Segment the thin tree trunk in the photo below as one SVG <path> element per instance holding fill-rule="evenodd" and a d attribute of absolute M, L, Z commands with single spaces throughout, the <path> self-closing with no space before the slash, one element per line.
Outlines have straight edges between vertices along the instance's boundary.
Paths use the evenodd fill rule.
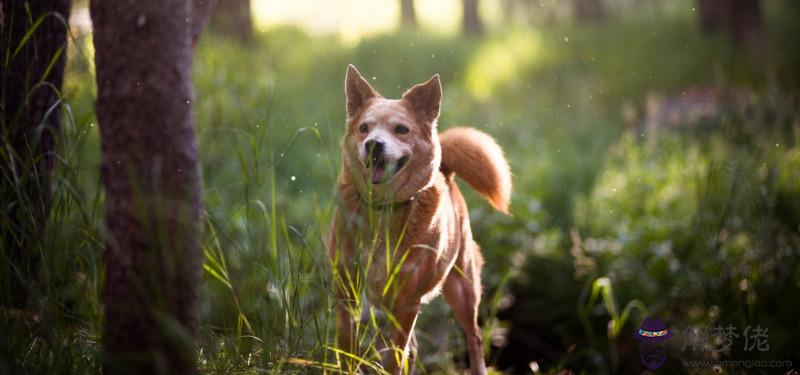
<path fill-rule="evenodd" d="M 764 29 L 764 21 L 760 1 L 756 0 L 697 0 L 699 21 L 702 31 L 708 34 L 712 34 L 722 31 L 726 31 L 736 45 L 746 45 L 757 49 L 763 47 Z"/>
<path fill-rule="evenodd" d="M 250 5 L 250 0 L 216 0 L 216 5 L 211 18 L 211 26 L 212 30 L 222 35 L 228 36 L 243 42 L 248 42 L 252 40 L 254 36 Z"/>
<path fill-rule="evenodd" d="M 730 15 L 730 25 L 729 25 L 731 36 L 736 43 L 740 45 L 746 45 L 758 48 L 762 47 L 764 35 L 764 25 L 760 2 L 757 0 L 731 0 Z"/>
<path fill-rule="evenodd" d="M 67 36 L 70 0 L 26 1 L 20 0 L 0 1 L 2 32 L 0 36 L 2 53 L 2 88 L 0 93 L 2 109 L 0 168 L 0 202 L 2 209 L 0 230 L 2 234 L 0 254 L 4 257 L 2 264 L 3 301 L 8 301 L 12 306 L 20 307 L 26 303 L 31 282 L 36 282 L 39 265 L 39 254 L 50 208 L 51 182 L 55 158 L 55 142 L 61 126 L 60 98 L 66 60 Z M 29 31 L 33 31 L 27 41 L 23 40 Z M 33 29 L 39 19 L 41 24 Z"/>
<path fill-rule="evenodd" d="M 93 0 L 90 8 L 94 29 L 95 59 L 97 83 L 97 117 L 100 125 L 103 181 L 106 192 L 106 222 L 109 234 L 108 250 L 105 255 L 106 272 L 103 296 L 105 307 L 103 370 L 107 373 L 164 373 L 183 374 L 196 372 L 196 350 L 195 337 L 199 323 L 198 294 L 202 262 L 199 241 L 201 227 L 200 174 L 193 123 L 191 90 L 192 38 L 198 35 L 191 2 L 179 0 L 140 0 L 135 2 L 114 0 Z"/>
<path fill-rule="evenodd" d="M 479 10 L 479 0 L 463 0 L 463 15 L 462 19 L 463 25 L 463 32 L 467 35 L 480 35 L 483 31 L 483 24 L 480 17 Z"/>
<path fill-rule="evenodd" d="M 413 28 L 417 26 L 416 14 L 414 4 L 414 0 L 400 0 L 401 6 L 401 23 L 403 27 L 409 28 Z"/>
<path fill-rule="evenodd" d="M 191 38 L 193 46 L 195 46 L 207 24 L 214 9 L 217 0 L 192 0 L 191 30 Z"/>
<path fill-rule="evenodd" d="M 704 33 L 711 34 L 718 32 L 724 24 L 728 13 L 729 13 L 729 2 L 725 0 L 697 0 L 698 15 L 701 29 Z"/>
<path fill-rule="evenodd" d="M 580 22 L 597 22 L 603 20 L 605 17 L 605 9 L 602 0 L 573 0 L 573 10 L 575 19 Z"/>

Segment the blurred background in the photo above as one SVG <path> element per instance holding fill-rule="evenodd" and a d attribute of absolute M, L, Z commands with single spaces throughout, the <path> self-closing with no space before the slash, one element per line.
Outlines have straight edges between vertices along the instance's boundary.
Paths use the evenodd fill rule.
<path fill-rule="evenodd" d="M 498 214 L 467 188 L 473 230 L 486 258 L 481 318 L 488 361 L 498 373 L 642 373 L 635 333 L 645 316 L 663 319 L 673 333 L 662 372 L 698 372 L 683 365 L 685 360 L 791 360 L 800 367 L 800 167 L 800 3 L 789 0 L 308 0 L 297 1 L 229 0 L 218 6 L 197 48 L 194 64 L 195 117 L 203 175 L 205 271 L 200 362 L 204 373 L 317 373 L 334 361 L 331 280 L 324 244 L 332 211 L 344 128 L 343 81 L 347 64 L 353 63 L 385 97 L 399 97 L 406 88 L 440 73 L 445 91 L 439 129 L 468 124 L 494 135 L 503 146 L 515 177 L 511 217 Z M 104 232 L 91 26 L 86 1 L 75 1 L 64 91 L 64 131 L 59 144 L 61 158 L 43 273 L 37 296 L 40 310 L 36 323 L 9 325 L 0 343 L 4 351 L 23 353 L 32 373 L 99 372 Z M 417 327 L 419 346 L 417 374 L 454 373 L 467 367 L 463 336 L 441 298 L 424 308 Z M 768 350 L 749 349 L 747 327 L 767 328 Z M 734 327 L 735 336 L 727 336 L 717 327 Z M 790 366 L 755 370 L 785 373 Z"/>

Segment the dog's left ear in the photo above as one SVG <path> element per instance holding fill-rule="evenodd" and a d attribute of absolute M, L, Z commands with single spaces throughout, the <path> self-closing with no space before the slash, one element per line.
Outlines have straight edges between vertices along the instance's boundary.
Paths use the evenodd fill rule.
<path fill-rule="evenodd" d="M 403 94 L 403 99 L 409 102 L 414 110 L 427 122 L 433 123 L 439 116 L 442 93 L 442 89 L 439 75 L 435 74 L 431 79 L 424 83 L 415 85 Z"/>

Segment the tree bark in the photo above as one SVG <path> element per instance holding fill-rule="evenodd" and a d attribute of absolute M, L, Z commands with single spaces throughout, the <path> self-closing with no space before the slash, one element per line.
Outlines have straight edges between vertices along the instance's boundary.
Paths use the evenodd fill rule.
<path fill-rule="evenodd" d="M 698 15 L 701 29 L 704 33 L 711 34 L 718 32 L 722 27 L 725 22 L 728 12 L 729 1 L 721 0 L 697 0 Z"/>
<path fill-rule="evenodd" d="M 730 22 L 729 26 L 732 39 L 739 45 L 747 45 L 760 47 L 763 41 L 764 33 L 764 23 L 759 0 L 731 0 L 730 15 Z"/>
<path fill-rule="evenodd" d="M 573 0 L 573 11 L 575 19 L 580 22 L 584 22 L 588 23 L 602 21 L 605 17 L 605 9 L 602 0 Z"/>
<path fill-rule="evenodd" d="M 191 29 L 191 38 L 193 46 L 197 43 L 205 27 L 209 20 L 217 0 L 192 0 Z"/>
<path fill-rule="evenodd" d="M 200 172 L 193 124 L 191 86 L 192 44 L 199 33 L 192 2 L 177 0 L 140 0 L 135 2 L 114 0 L 93 0 L 90 7 L 94 30 L 95 57 L 97 88 L 97 116 L 100 127 L 102 159 L 101 166 L 106 198 L 106 222 L 109 234 L 108 248 L 105 257 L 106 271 L 103 295 L 105 309 L 103 365 L 105 373 L 196 373 L 196 355 L 195 338 L 199 322 L 198 289 L 201 278 L 202 257 L 199 245 L 201 218 Z"/>
<path fill-rule="evenodd" d="M 721 31 L 725 31 L 737 45 L 746 45 L 759 48 L 763 45 L 764 32 L 764 24 L 760 1 L 756 0 L 697 0 L 699 19 L 701 30 L 707 34 L 714 34 Z"/>
<path fill-rule="evenodd" d="M 35 283 L 39 262 L 39 253 L 50 207 L 51 182 L 55 159 L 55 142 L 61 127 L 60 99 L 66 60 L 67 36 L 70 0 L 26 1 L 20 0 L 0 1 L 2 6 L 0 15 L 2 59 L 2 134 L 0 201 L 2 205 L 2 249 L 1 254 L 6 257 L 2 264 L 3 299 L 16 308 L 26 304 L 30 283 Z M 24 42 L 25 34 L 32 30 L 32 35 Z M 34 25 L 41 20 L 35 30 Z"/>
<path fill-rule="evenodd" d="M 254 38 L 253 25 L 250 7 L 250 0 L 216 0 L 215 8 L 211 17 L 211 27 L 213 31 L 222 35 L 244 42 L 249 42 Z"/>
<path fill-rule="evenodd" d="M 400 0 L 401 6 L 401 23 L 403 27 L 410 28 L 415 28 L 417 25 L 416 14 L 414 4 L 414 0 Z"/>
<path fill-rule="evenodd" d="M 479 10 L 479 0 L 463 0 L 463 14 L 462 19 L 463 25 L 463 31 L 465 35 L 479 35 L 483 33 L 483 24 L 480 17 Z"/>

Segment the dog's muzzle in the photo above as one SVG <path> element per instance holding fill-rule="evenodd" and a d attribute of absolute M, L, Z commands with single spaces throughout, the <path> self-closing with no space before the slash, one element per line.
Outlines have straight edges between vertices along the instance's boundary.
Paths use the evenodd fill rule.
<path fill-rule="evenodd" d="M 368 140 L 364 145 L 367 157 L 365 165 L 370 172 L 370 179 L 373 184 L 379 184 L 387 181 L 399 172 L 405 165 L 410 158 L 406 155 L 395 161 L 388 160 L 385 154 L 385 145 L 382 141 L 374 140 Z M 387 173 L 388 169 L 392 173 Z"/>

